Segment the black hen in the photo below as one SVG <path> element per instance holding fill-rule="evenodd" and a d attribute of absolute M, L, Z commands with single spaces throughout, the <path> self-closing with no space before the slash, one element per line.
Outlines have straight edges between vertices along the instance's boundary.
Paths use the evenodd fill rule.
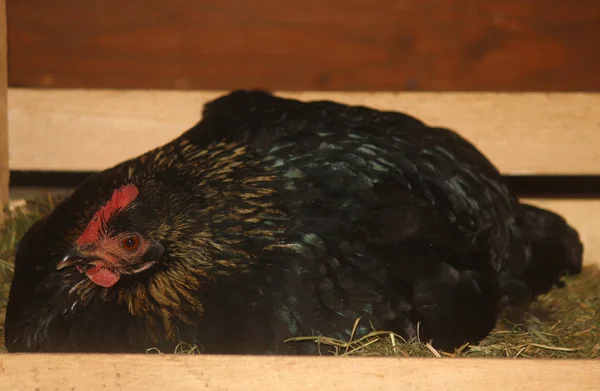
<path fill-rule="evenodd" d="M 49 215 L 31 228 L 19 246 L 7 313 L 6 340 L 9 351 L 143 352 L 152 346 L 170 352 L 180 342 L 191 343 L 207 353 L 252 353 L 305 354 L 318 352 L 314 343 L 284 343 L 285 338 L 317 334 L 347 340 L 357 317 L 363 319 L 358 335 L 369 331 L 368 326 L 393 331 L 407 338 L 418 336 L 445 350 L 481 339 L 491 331 L 504 305 L 526 303 L 558 282 L 561 272 L 580 272 L 583 251 L 577 233 L 555 214 L 520 204 L 491 163 L 466 141 L 448 129 L 430 127 L 407 115 L 322 101 L 305 103 L 255 91 L 237 91 L 206 104 L 202 121 L 171 143 L 91 177 Z"/>

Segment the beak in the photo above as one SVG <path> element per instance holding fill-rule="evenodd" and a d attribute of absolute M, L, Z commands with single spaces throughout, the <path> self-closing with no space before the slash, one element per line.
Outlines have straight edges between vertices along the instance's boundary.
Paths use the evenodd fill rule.
<path fill-rule="evenodd" d="M 100 259 L 100 258 L 93 256 L 85 255 L 81 253 L 78 249 L 74 248 L 69 251 L 62 259 L 62 260 L 57 263 L 56 268 L 59 271 L 65 268 L 76 265 L 81 264 Z"/>

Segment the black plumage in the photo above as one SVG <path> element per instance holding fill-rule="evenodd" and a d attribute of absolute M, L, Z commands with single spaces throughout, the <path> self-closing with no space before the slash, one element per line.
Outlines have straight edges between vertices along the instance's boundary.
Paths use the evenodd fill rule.
<path fill-rule="evenodd" d="M 323 101 L 302 102 L 257 91 L 235 91 L 206 104 L 201 122 L 171 143 L 88 178 L 68 199 L 30 229 L 19 245 L 6 319 L 6 341 L 9 351 L 59 351 L 142 352 L 153 346 L 169 352 L 180 342 L 188 342 L 208 353 L 250 353 L 307 354 L 318 352 L 312 343 L 283 343 L 288 337 L 318 334 L 347 340 L 356 318 L 363 318 L 358 334 L 366 333 L 368 324 L 406 336 L 432 340 L 435 347 L 451 349 L 467 342 L 475 343 L 490 333 L 503 306 L 524 304 L 559 281 L 561 272 L 579 273 L 583 249 L 576 232 L 558 215 L 519 203 L 493 165 L 473 146 L 451 130 L 429 126 L 408 115 Z"/>

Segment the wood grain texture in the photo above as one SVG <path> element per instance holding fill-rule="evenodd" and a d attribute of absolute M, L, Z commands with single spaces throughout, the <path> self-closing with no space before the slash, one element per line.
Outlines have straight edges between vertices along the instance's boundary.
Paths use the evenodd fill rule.
<path fill-rule="evenodd" d="M 2 211 L 3 207 L 8 201 L 9 192 L 8 187 L 9 183 L 8 140 L 7 105 L 7 42 L 6 13 L 5 0 L 0 0 L 0 226 L 2 225 L 3 219 L 3 215 Z"/>
<path fill-rule="evenodd" d="M 249 87 L 295 90 L 396 90 L 591 91 L 600 91 L 600 51 L 596 49 L 600 40 L 600 3 L 595 0 L 528 0 L 371 0 L 309 0 L 293 2 L 273 0 L 241 1 L 229 0 L 140 0 L 124 2 L 115 0 L 8 0 L 11 86 L 86 88 L 136 88 L 227 89 Z"/>
<path fill-rule="evenodd" d="M 448 390 L 508 390 L 525 389 L 529 391 L 596 390 L 600 373 L 600 360 L 456 359 L 317 357 L 223 356 L 78 355 L 0 354 L 0 387 L 5 390 L 94 390 L 117 389 L 148 390 L 197 390 L 201 389 L 257 391 L 282 390 L 290 391 L 325 390 Z"/>
<path fill-rule="evenodd" d="M 455 130 L 471 141 L 491 159 L 504 174 L 600 174 L 600 94 L 564 93 L 547 94 L 539 93 L 369 93 L 283 92 L 279 95 L 305 100 L 330 99 L 351 104 L 361 104 L 380 109 L 401 110 L 417 117 L 432 125 L 448 127 Z M 9 89 L 10 168 L 17 170 L 101 170 L 168 142 L 196 123 L 204 103 L 218 96 L 219 92 L 165 91 L 61 90 Z"/>

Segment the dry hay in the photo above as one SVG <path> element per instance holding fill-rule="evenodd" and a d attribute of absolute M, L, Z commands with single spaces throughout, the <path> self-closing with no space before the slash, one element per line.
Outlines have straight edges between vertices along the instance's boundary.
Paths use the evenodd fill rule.
<path fill-rule="evenodd" d="M 337 355 L 424 357 L 475 357 L 498 358 L 600 358 L 600 269 L 594 266 L 587 266 L 580 275 L 564 278 L 564 288 L 557 288 L 539 297 L 525 317 L 523 322 L 515 323 L 503 318 L 490 335 L 477 345 L 466 344 L 452 352 L 446 352 L 434 349 L 428 342 L 415 340 L 406 341 L 394 333 L 381 331 L 374 331 L 360 338 L 347 341 L 334 340 L 323 336 L 295 338 L 294 341 L 311 340 L 329 353 Z M 549 313 L 549 317 L 541 319 L 534 313 Z M 357 319 L 355 330 L 359 323 Z"/>

